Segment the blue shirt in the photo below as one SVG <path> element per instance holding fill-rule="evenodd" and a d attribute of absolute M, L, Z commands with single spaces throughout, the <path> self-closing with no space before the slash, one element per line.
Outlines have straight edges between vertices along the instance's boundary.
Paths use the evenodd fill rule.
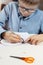
<path fill-rule="evenodd" d="M 18 4 L 14 2 L 9 3 L 7 6 L 6 5 L 0 13 L 0 34 L 6 31 L 20 32 L 27 32 L 31 34 L 36 34 L 40 33 L 40 30 L 43 34 L 43 11 L 42 11 L 38 9 L 33 13 L 29 16 L 25 18 L 22 18 L 24 17 L 19 14 L 21 13 L 17 11 L 19 11 L 18 8 L 17 4 L 18 6 Z"/>

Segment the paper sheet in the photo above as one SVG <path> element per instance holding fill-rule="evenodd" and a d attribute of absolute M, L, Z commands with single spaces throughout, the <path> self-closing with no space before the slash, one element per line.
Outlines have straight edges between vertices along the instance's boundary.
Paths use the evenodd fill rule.
<path fill-rule="evenodd" d="M 17 34 L 21 36 L 21 38 L 23 38 L 25 40 L 32 35 L 34 34 L 28 34 L 27 32 L 23 33 L 15 32 Z M 3 39 L 1 41 L 2 44 L 7 46 L 8 45 L 18 45 L 19 44 L 20 45 L 22 43 L 16 43 L 18 44 L 13 43 L 9 43 L 9 42 Z"/>

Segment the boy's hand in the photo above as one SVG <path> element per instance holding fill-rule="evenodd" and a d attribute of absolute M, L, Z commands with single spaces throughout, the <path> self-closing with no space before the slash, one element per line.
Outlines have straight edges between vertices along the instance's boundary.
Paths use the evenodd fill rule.
<path fill-rule="evenodd" d="M 24 41 L 27 43 L 31 42 L 29 43 L 32 44 L 36 45 L 41 42 L 43 42 L 43 34 L 38 34 L 40 35 L 34 35 Z"/>
<path fill-rule="evenodd" d="M 20 36 L 12 32 L 4 32 L 3 34 L 3 38 L 9 42 L 14 43 L 22 42 L 22 40 Z"/>

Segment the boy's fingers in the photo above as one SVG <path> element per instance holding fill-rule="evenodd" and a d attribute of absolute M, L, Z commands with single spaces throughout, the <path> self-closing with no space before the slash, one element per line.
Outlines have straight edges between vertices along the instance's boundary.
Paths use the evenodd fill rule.
<path fill-rule="evenodd" d="M 7 33 L 8 37 L 7 35 L 6 38 L 9 42 L 23 42 L 23 41 L 19 35 L 12 32 L 7 32 L 8 34 Z"/>
<path fill-rule="evenodd" d="M 24 41 L 27 42 L 32 41 L 33 40 L 35 35 L 29 37 Z"/>
<path fill-rule="evenodd" d="M 38 40 L 37 44 L 40 44 L 42 41 L 43 43 L 43 41 L 39 40 Z"/>
<path fill-rule="evenodd" d="M 36 45 L 37 45 L 38 40 L 34 39 L 35 40 L 31 41 L 31 44 Z"/>
<path fill-rule="evenodd" d="M 11 37 L 7 40 L 11 40 L 9 41 L 16 43 L 16 42 L 20 42 L 21 43 L 25 41 L 21 38 L 20 39 L 12 36 L 9 36 Z"/>
<path fill-rule="evenodd" d="M 36 38 L 35 40 L 35 37 L 31 36 L 31 37 L 25 40 L 26 43 L 35 44 L 38 42 Z"/>
<path fill-rule="evenodd" d="M 18 35 L 13 33 L 12 36 L 15 38 L 20 39 L 22 38 Z"/>
<path fill-rule="evenodd" d="M 21 41 L 20 40 L 16 38 L 11 37 L 8 41 L 12 43 L 16 43 Z"/>
<path fill-rule="evenodd" d="M 27 38 L 25 41 L 25 43 L 26 43 L 30 42 L 31 38 Z"/>

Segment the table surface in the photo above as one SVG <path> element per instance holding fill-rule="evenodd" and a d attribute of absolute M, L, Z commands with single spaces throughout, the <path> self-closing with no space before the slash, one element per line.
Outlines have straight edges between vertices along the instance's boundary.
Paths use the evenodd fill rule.
<path fill-rule="evenodd" d="M 36 46 L 35 45 L 31 45 L 27 43 L 26 44 L 21 44 L 22 43 L 14 44 L 14 45 L 8 45 L 7 42 L 5 40 L 2 40 L 2 42 L 6 43 L 6 44 L 0 44 L 0 65 L 43 65 L 43 45 L 36 45 Z M 20 59 L 12 58 L 10 56 L 19 56 L 19 57 L 33 57 L 35 59 L 34 62 L 32 64 L 26 63 L 25 61 L 22 60 L 19 60 Z M 7 45 L 6 45 L 7 44 Z"/>

